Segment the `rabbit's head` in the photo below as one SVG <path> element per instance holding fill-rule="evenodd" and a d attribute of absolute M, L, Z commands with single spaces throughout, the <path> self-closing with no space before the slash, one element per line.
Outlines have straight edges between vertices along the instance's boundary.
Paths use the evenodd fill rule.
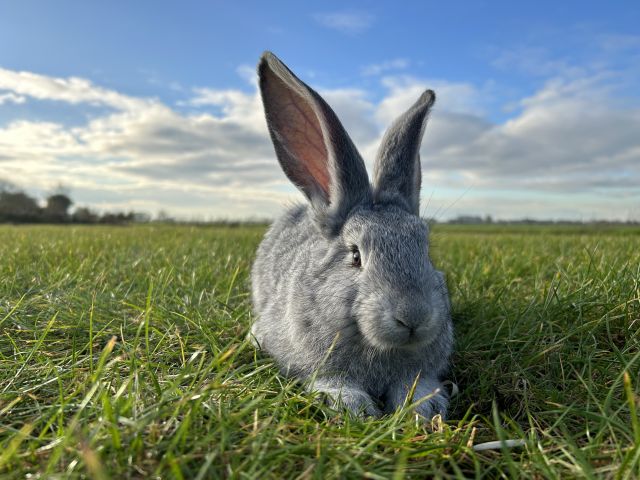
<path fill-rule="evenodd" d="M 385 134 L 374 165 L 373 182 L 369 180 L 363 160 L 333 111 L 317 93 L 301 81 L 270 52 L 263 54 L 259 67 L 260 85 L 268 126 L 280 164 L 288 177 L 303 193 L 311 205 L 315 227 L 324 239 L 325 251 L 320 254 L 320 265 L 308 265 L 310 276 L 314 271 L 319 301 L 340 299 L 347 302 L 345 314 L 368 344 L 378 349 L 413 348 L 431 343 L 449 329 L 449 300 L 443 274 L 434 268 L 429 258 L 427 225 L 419 216 L 421 173 L 419 150 L 429 111 L 435 100 L 435 93 L 426 90 L 411 108 L 398 118 Z"/>
<path fill-rule="evenodd" d="M 344 289 L 354 289 L 352 308 L 360 332 L 371 345 L 381 349 L 424 346 L 442 335 L 442 331 L 449 319 L 449 306 L 447 289 L 443 274 L 434 268 L 428 256 L 428 228 L 418 217 L 391 203 L 375 203 L 369 206 L 358 208 L 346 220 L 337 241 L 349 248 L 351 264 L 347 265 L 356 274 L 347 274 L 350 282 L 345 282 Z"/>

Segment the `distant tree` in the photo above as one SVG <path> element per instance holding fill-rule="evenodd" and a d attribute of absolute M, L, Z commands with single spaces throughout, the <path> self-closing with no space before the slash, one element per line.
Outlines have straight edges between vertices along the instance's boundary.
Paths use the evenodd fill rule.
<path fill-rule="evenodd" d="M 0 191 L 0 220 L 14 222 L 31 222 L 40 220 L 40 209 L 35 199 L 22 192 Z"/>
<path fill-rule="evenodd" d="M 155 221 L 162 223 L 172 223 L 175 221 L 174 220 L 165 209 L 161 209 L 158 213 Z"/>
<path fill-rule="evenodd" d="M 69 197 L 71 196 L 70 188 L 65 185 L 62 183 L 58 183 L 50 192 L 49 196 L 58 195 L 63 195 Z"/>
<path fill-rule="evenodd" d="M 44 215 L 47 221 L 64 222 L 68 220 L 68 210 L 73 202 L 67 195 L 58 193 L 59 194 L 54 194 L 48 197 L 46 206 L 44 210 Z"/>
<path fill-rule="evenodd" d="M 107 212 L 100 217 L 99 222 L 107 224 L 126 224 L 130 223 L 134 220 L 134 216 L 133 212 L 126 214 L 122 212 L 115 213 L 111 213 Z"/>
<path fill-rule="evenodd" d="M 109 224 L 113 224 L 117 223 L 117 218 L 115 214 L 107 212 L 106 212 L 101 215 L 99 219 L 99 223 Z"/>
<path fill-rule="evenodd" d="M 133 221 L 137 223 L 147 223 L 151 221 L 151 217 L 148 213 L 140 212 L 132 212 L 133 217 Z"/>
<path fill-rule="evenodd" d="M 90 210 L 89 208 L 85 207 L 76 208 L 72 216 L 72 221 L 76 223 L 96 223 L 98 220 L 98 215 Z"/>
<path fill-rule="evenodd" d="M 483 223 L 483 218 L 479 216 L 469 215 L 459 215 L 459 216 L 449 221 L 449 223 L 458 224 L 479 224 Z"/>

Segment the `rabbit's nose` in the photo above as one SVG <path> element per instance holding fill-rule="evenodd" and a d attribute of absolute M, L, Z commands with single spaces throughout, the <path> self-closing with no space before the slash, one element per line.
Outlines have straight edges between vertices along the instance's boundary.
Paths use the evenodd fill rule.
<path fill-rule="evenodd" d="M 414 326 L 410 325 L 408 321 L 398 317 L 394 317 L 394 318 L 398 325 L 409 330 L 410 334 L 414 334 Z"/>
<path fill-rule="evenodd" d="M 394 318 L 398 325 L 399 326 L 407 329 L 413 334 L 417 328 L 424 323 L 429 316 L 429 307 L 422 302 L 418 301 L 408 302 L 398 308 L 395 313 Z"/>

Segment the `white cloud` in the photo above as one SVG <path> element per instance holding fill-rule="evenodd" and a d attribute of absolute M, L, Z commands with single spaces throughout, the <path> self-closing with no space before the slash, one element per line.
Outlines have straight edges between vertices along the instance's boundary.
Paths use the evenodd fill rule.
<path fill-rule="evenodd" d="M 380 103 L 377 112 L 377 119 L 382 125 L 387 125 L 413 104 L 426 89 L 433 89 L 436 94 L 436 103 L 438 107 L 443 106 L 447 111 L 480 115 L 484 113 L 484 103 L 487 99 L 484 91 L 469 83 L 457 83 L 431 79 L 421 79 L 408 75 L 384 76 L 381 81 L 383 86 L 387 88 L 387 94 Z"/>
<path fill-rule="evenodd" d="M 256 68 L 253 66 L 244 64 L 237 67 L 236 72 L 247 84 L 257 87 L 258 85 L 258 77 Z"/>
<path fill-rule="evenodd" d="M 640 199 L 640 138 L 637 134 L 640 124 L 640 108 L 619 108 L 596 88 L 562 83 L 550 82 L 533 96 L 522 100 L 522 113 L 502 124 L 482 123 L 480 117 L 455 118 L 444 112 L 434 115 L 428 135 L 422 150 L 427 168 L 438 170 L 442 172 L 453 171 L 477 187 L 497 189 L 523 189 L 527 191 L 610 193 L 617 196 L 624 192 Z M 443 143 L 440 137 L 450 135 L 454 130 L 460 136 L 458 141 L 449 138 Z"/>
<path fill-rule="evenodd" d="M 540 216 L 581 218 L 634 216 L 640 209 L 640 107 L 616 102 L 609 76 L 569 79 L 553 78 L 531 95 L 518 101 L 518 112 L 509 120 L 497 124 L 485 116 L 487 89 L 473 84 L 427 80 L 404 75 L 383 77 L 380 81 L 385 93 L 379 101 L 373 101 L 366 91 L 357 88 L 322 90 L 370 165 L 384 128 L 415 101 L 425 88 L 435 88 L 438 98 L 422 147 L 424 197 L 434 194 L 426 215 L 440 211 L 443 218 L 461 213 L 492 214 L 499 217 Z M 29 120 L 13 120 L 0 129 L 0 178 L 42 192 L 61 182 L 69 186 L 78 204 L 88 203 L 103 208 L 133 208 L 155 211 L 162 208 L 185 217 L 258 216 L 275 215 L 288 200 L 301 198 L 279 169 L 268 135 L 255 82 L 252 91 L 197 88 L 183 106 L 192 111 L 183 114 L 154 99 L 131 97 L 78 78 L 53 78 L 29 73 L 0 70 L 0 87 L 11 95 L 64 102 L 81 108 L 85 104 L 108 106 L 111 110 L 76 126 Z M 240 72 L 250 81 L 247 68 Z"/>
<path fill-rule="evenodd" d="M 341 12 L 319 13 L 313 16 L 316 21 L 322 26 L 339 31 L 343 33 L 353 35 L 362 33 L 367 30 L 373 25 L 375 18 L 371 13 L 360 11 L 345 11 Z"/>
<path fill-rule="evenodd" d="M 219 113 L 219 117 L 227 122 L 235 122 L 244 127 L 249 128 L 255 131 L 266 132 L 266 124 L 262 108 L 262 104 L 257 89 L 257 85 L 254 93 L 248 93 L 238 90 L 222 90 L 206 88 L 195 88 L 194 91 L 195 96 L 185 103 L 194 106 L 208 106 L 217 107 Z"/>
<path fill-rule="evenodd" d="M 380 129 L 375 120 L 376 109 L 376 105 L 368 100 L 366 91 L 359 89 L 335 89 L 331 90 L 321 90 L 320 93 L 323 97 L 331 106 L 338 116 L 351 137 L 356 144 L 361 147 L 365 146 L 371 142 L 376 140 L 380 133 Z"/>
<path fill-rule="evenodd" d="M 120 110 L 130 110 L 144 108 L 155 101 L 142 99 L 129 96 L 94 85 L 88 80 L 76 77 L 62 78 L 51 77 L 23 71 L 16 71 L 0 68 L 0 90 L 7 90 L 19 95 L 41 100 L 50 100 L 76 104 L 87 103 L 93 105 L 99 105 L 106 106 Z"/>
<path fill-rule="evenodd" d="M 25 97 L 11 92 L 5 93 L 0 92 L 0 105 L 7 103 L 21 104 L 25 102 L 26 98 Z"/>
<path fill-rule="evenodd" d="M 149 208 L 164 208 L 187 217 L 195 213 L 204 216 L 254 216 L 271 214 L 294 192 L 276 165 L 261 111 L 260 99 L 256 91 L 249 94 L 233 91 L 200 91 L 201 100 L 193 103 L 212 104 L 222 108 L 218 116 L 209 113 L 181 114 L 155 100 L 131 97 L 96 86 L 83 79 L 55 79 L 39 75 L 4 71 L 1 76 L 3 88 L 10 88 L 40 100 L 54 100 L 76 105 L 101 103 L 117 110 L 94 118 L 82 126 L 68 127 L 57 123 L 20 120 L 12 121 L 0 129 L 0 176 L 31 190 L 46 191 L 54 184 L 62 182 L 76 192 L 78 203 L 87 203 L 104 208 L 116 206 L 134 208 L 145 205 Z M 198 202 L 190 206 L 176 200 L 181 196 Z"/>
<path fill-rule="evenodd" d="M 371 64 L 364 66 L 361 70 L 362 75 L 367 76 L 376 76 L 389 71 L 393 70 L 397 70 L 406 69 L 410 64 L 409 60 L 405 58 L 397 58 L 394 59 L 375 64 Z"/>

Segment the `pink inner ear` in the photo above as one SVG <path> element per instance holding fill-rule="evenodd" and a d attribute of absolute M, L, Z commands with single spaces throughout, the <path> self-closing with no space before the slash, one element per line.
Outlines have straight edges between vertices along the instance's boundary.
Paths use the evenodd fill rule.
<path fill-rule="evenodd" d="M 281 79 L 274 75 L 268 85 L 272 106 L 270 119 L 279 133 L 285 147 L 299 163 L 291 171 L 293 181 L 311 189 L 318 188 L 324 193 L 326 199 L 329 200 L 329 192 L 330 176 L 328 168 L 328 154 L 322 130 L 317 115 L 310 104 L 311 100 L 305 98 L 286 85 Z"/>

